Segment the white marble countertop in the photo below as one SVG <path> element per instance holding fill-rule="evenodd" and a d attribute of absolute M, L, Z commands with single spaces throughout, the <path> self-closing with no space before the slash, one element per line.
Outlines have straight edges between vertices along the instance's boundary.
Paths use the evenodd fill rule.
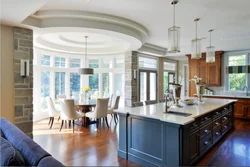
<path fill-rule="evenodd" d="M 185 125 L 189 123 L 194 121 L 195 119 L 196 118 L 222 107 L 235 101 L 237 100 L 216 99 L 209 99 L 207 98 L 203 104 L 187 105 L 183 103 L 180 104 L 184 106 L 182 108 L 178 108 L 170 107 L 168 111 L 172 111 L 188 113 L 193 114 L 187 117 L 183 116 L 180 116 L 173 114 L 164 113 L 165 109 L 165 103 L 159 103 L 145 106 L 137 107 L 129 108 L 131 107 L 118 108 L 120 109 L 115 110 L 115 112 L 120 113 L 124 113 L 124 114 L 128 113 L 132 115 L 140 116 L 149 118 L 156 119 L 167 122 L 181 125 Z"/>
<path fill-rule="evenodd" d="M 205 96 L 210 97 L 224 97 L 237 98 L 235 99 L 240 98 L 250 99 L 250 96 L 238 95 L 228 94 L 214 95 L 208 95 L 204 94 L 203 96 L 207 97 Z"/>

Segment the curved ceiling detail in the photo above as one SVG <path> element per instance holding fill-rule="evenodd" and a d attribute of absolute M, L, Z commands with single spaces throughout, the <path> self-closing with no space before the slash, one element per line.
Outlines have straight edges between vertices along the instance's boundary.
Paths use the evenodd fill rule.
<path fill-rule="evenodd" d="M 99 40 L 94 41 L 94 40 L 88 42 L 91 52 L 91 46 L 96 47 L 103 48 L 99 51 L 107 51 L 102 54 L 119 53 L 130 50 L 136 50 L 140 48 L 145 42 L 148 36 L 148 30 L 140 24 L 128 19 L 123 18 L 105 14 L 96 13 L 81 11 L 57 10 L 48 10 L 44 11 L 39 11 L 30 16 L 21 23 L 34 27 L 36 31 L 36 41 L 39 46 L 44 45 L 44 48 L 49 49 L 53 47 L 62 48 L 67 48 L 69 52 L 81 52 L 84 46 L 84 39 L 82 34 L 91 33 L 90 40 L 92 37 Z M 48 40 L 47 36 L 52 35 L 53 33 L 56 42 L 60 41 L 60 43 L 53 42 Z M 76 38 L 72 40 L 72 33 L 78 33 L 78 36 L 73 36 Z M 94 55 L 94 49 L 92 49 L 93 53 Z M 65 45 L 61 45 L 62 42 Z"/>

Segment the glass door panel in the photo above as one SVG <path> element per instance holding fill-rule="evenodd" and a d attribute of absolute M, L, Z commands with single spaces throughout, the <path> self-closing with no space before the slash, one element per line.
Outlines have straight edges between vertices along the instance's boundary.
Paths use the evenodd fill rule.
<path fill-rule="evenodd" d="M 140 70 L 140 101 L 153 100 L 157 100 L 157 72 L 153 71 L 144 70 Z"/>
<path fill-rule="evenodd" d="M 103 84 L 102 82 L 103 90 L 102 94 L 103 92 L 103 97 L 109 97 L 110 89 L 110 80 L 109 73 L 103 73 L 102 76 L 102 80 Z"/>
<path fill-rule="evenodd" d="M 140 101 L 144 101 L 147 100 L 147 72 L 140 72 Z"/>
<path fill-rule="evenodd" d="M 150 96 L 150 100 L 156 100 L 157 90 L 157 82 L 156 77 L 157 79 L 156 74 L 155 72 L 150 72 L 150 76 L 149 81 L 150 81 L 149 86 L 150 84 L 150 90 L 149 94 Z"/>

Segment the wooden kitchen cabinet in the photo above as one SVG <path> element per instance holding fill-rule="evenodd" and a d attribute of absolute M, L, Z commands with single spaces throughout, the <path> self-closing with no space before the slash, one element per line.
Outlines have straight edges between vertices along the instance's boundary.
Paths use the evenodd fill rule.
<path fill-rule="evenodd" d="M 202 58 L 200 59 L 191 59 L 191 55 L 185 55 L 188 57 L 189 61 L 189 79 L 193 78 L 195 75 L 203 79 L 201 80 L 206 82 L 206 86 L 221 86 L 221 57 L 223 53 L 223 51 L 217 51 L 216 54 L 216 61 L 213 63 L 206 63 L 206 53 L 202 53 Z M 196 89 L 194 83 L 190 83 L 189 86 L 189 96 L 194 96 L 195 93 L 196 95 Z"/>

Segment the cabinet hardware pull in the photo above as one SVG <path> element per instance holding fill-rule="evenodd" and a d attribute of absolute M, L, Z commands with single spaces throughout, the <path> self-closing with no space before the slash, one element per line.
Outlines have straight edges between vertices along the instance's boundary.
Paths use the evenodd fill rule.
<path fill-rule="evenodd" d="M 220 112 L 216 112 L 216 115 L 220 114 L 218 113 Z"/>
<path fill-rule="evenodd" d="M 217 132 L 214 134 L 219 135 L 219 133 Z"/>
<path fill-rule="evenodd" d="M 227 128 L 227 126 L 224 126 L 224 128 Z"/>
<path fill-rule="evenodd" d="M 208 117 L 203 118 L 206 120 L 208 120 Z"/>
<path fill-rule="evenodd" d="M 217 122 L 214 124 L 219 125 L 219 123 Z"/>
<path fill-rule="evenodd" d="M 227 117 L 223 117 L 224 120 L 227 120 Z"/>
<path fill-rule="evenodd" d="M 207 145 L 209 143 L 207 141 L 203 144 Z"/>
<path fill-rule="evenodd" d="M 208 132 L 207 128 L 206 130 L 204 130 L 205 133 L 209 133 Z"/>

